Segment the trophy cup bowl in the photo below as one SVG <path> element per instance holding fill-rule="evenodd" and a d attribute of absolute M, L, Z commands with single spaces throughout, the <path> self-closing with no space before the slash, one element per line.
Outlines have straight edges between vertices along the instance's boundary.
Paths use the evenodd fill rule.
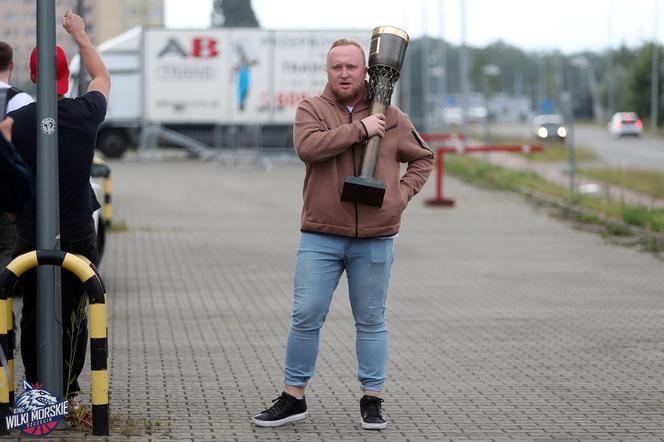
<path fill-rule="evenodd" d="M 368 67 L 371 105 L 370 114 L 385 113 L 390 104 L 392 94 L 396 83 L 399 78 L 409 39 L 408 34 L 399 28 L 387 26 L 381 26 L 374 29 L 372 33 Z M 375 169 L 379 151 L 381 137 L 374 135 L 368 139 L 363 156 L 361 172 L 359 176 L 350 176 L 345 179 L 342 191 L 341 200 L 378 207 L 382 207 L 386 187 L 383 182 L 374 178 Z"/>

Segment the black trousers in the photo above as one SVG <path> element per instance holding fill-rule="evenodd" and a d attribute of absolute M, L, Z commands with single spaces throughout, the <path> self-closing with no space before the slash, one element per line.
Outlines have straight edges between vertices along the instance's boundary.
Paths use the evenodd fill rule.
<path fill-rule="evenodd" d="M 14 247 L 16 233 L 15 232 L 15 223 L 9 217 L 7 213 L 0 212 L 0 272 L 12 261 L 12 251 Z"/>
<path fill-rule="evenodd" d="M 82 282 L 72 273 L 62 269 L 61 278 L 62 289 L 63 353 L 63 392 L 67 396 L 72 396 L 79 391 L 78 377 L 83 369 L 86 354 L 88 334 L 87 317 L 84 298 L 86 291 Z M 38 372 L 37 353 L 38 349 L 37 322 L 37 273 L 35 268 L 24 273 L 19 280 L 20 289 L 23 294 L 23 304 L 21 322 L 21 353 L 27 382 L 34 383 L 38 381 Z M 97 250 L 97 237 L 93 220 L 88 224 L 61 227 L 61 250 L 85 256 L 92 261 L 96 260 Z M 14 252 L 16 256 L 36 249 L 34 240 L 26 239 L 18 232 Z M 83 306 L 82 316 L 72 317 L 78 315 L 79 306 Z"/>

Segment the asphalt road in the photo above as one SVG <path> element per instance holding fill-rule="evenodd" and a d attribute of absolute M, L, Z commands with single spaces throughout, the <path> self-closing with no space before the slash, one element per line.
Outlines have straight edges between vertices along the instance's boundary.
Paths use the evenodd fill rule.
<path fill-rule="evenodd" d="M 664 170 L 664 140 L 647 135 L 637 138 L 633 137 L 621 138 L 616 140 L 609 138 L 607 131 L 602 128 L 583 125 L 575 125 L 575 145 L 591 149 L 595 151 L 603 163 L 614 166 L 634 168 Z M 531 125 L 525 124 L 493 124 L 490 131 L 495 134 L 525 137 L 531 137 Z"/>

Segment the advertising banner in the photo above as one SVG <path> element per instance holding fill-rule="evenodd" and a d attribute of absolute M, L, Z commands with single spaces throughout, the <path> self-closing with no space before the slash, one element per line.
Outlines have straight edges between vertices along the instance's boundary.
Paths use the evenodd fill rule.
<path fill-rule="evenodd" d="M 368 51 L 371 31 L 267 31 L 258 29 L 241 28 L 188 31 L 182 30 L 146 29 L 143 52 L 146 63 L 143 82 L 146 93 L 145 112 L 148 121 L 162 123 L 253 124 L 292 123 L 297 105 L 304 98 L 321 93 L 326 83 L 326 55 L 331 42 L 341 37 L 358 39 Z"/>

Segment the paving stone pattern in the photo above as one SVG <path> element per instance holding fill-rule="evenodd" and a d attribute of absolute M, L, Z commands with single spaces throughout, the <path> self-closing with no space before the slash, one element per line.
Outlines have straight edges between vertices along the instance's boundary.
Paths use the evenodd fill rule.
<path fill-rule="evenodd" d="M 510 194 L 482 191 L 446 178 L 446 195 L 457 198 L 455 209 L 424 207 L 423 201 L 434 194 L 433 178 L 408 208 L 398 240 L 388 303 L 390 342 L 389 376 L 384 405 L 389 421 L 388 429 L 378 432 L 363 431 L 359 425 L 359 389 L 355 376 L 354 331 L 344 278 L 338 288 L 322 336 L 317 372 L 307 391 L 310 419 L 276 429 L 255 428 L 249 418 L 264 409 L 281 391 L 285 340 L 290 316 L 292 279 L 299 226 L 303 165 L 285 162 L 268 171 L 248 166 L 232 168 L 175 156 L 148 162 L 129 159 L 112 162 L 114 216 L 129 230 L 110 233 L 101 269 L 108 291 L 112 415 L 156 422 L 150 434 L 140 433 L 129 440 L 315 441 L 362 440 L 664 440 L 664 263 L 649 254 L 608 244 L 597 235 L 576 231 Z M 58 431 L 52 439 L 96 438 L 71 431 Z M 128 440 L 118 428 L 110 440 Z M 88 367 L 81 385 L 89 385 Z"/>

